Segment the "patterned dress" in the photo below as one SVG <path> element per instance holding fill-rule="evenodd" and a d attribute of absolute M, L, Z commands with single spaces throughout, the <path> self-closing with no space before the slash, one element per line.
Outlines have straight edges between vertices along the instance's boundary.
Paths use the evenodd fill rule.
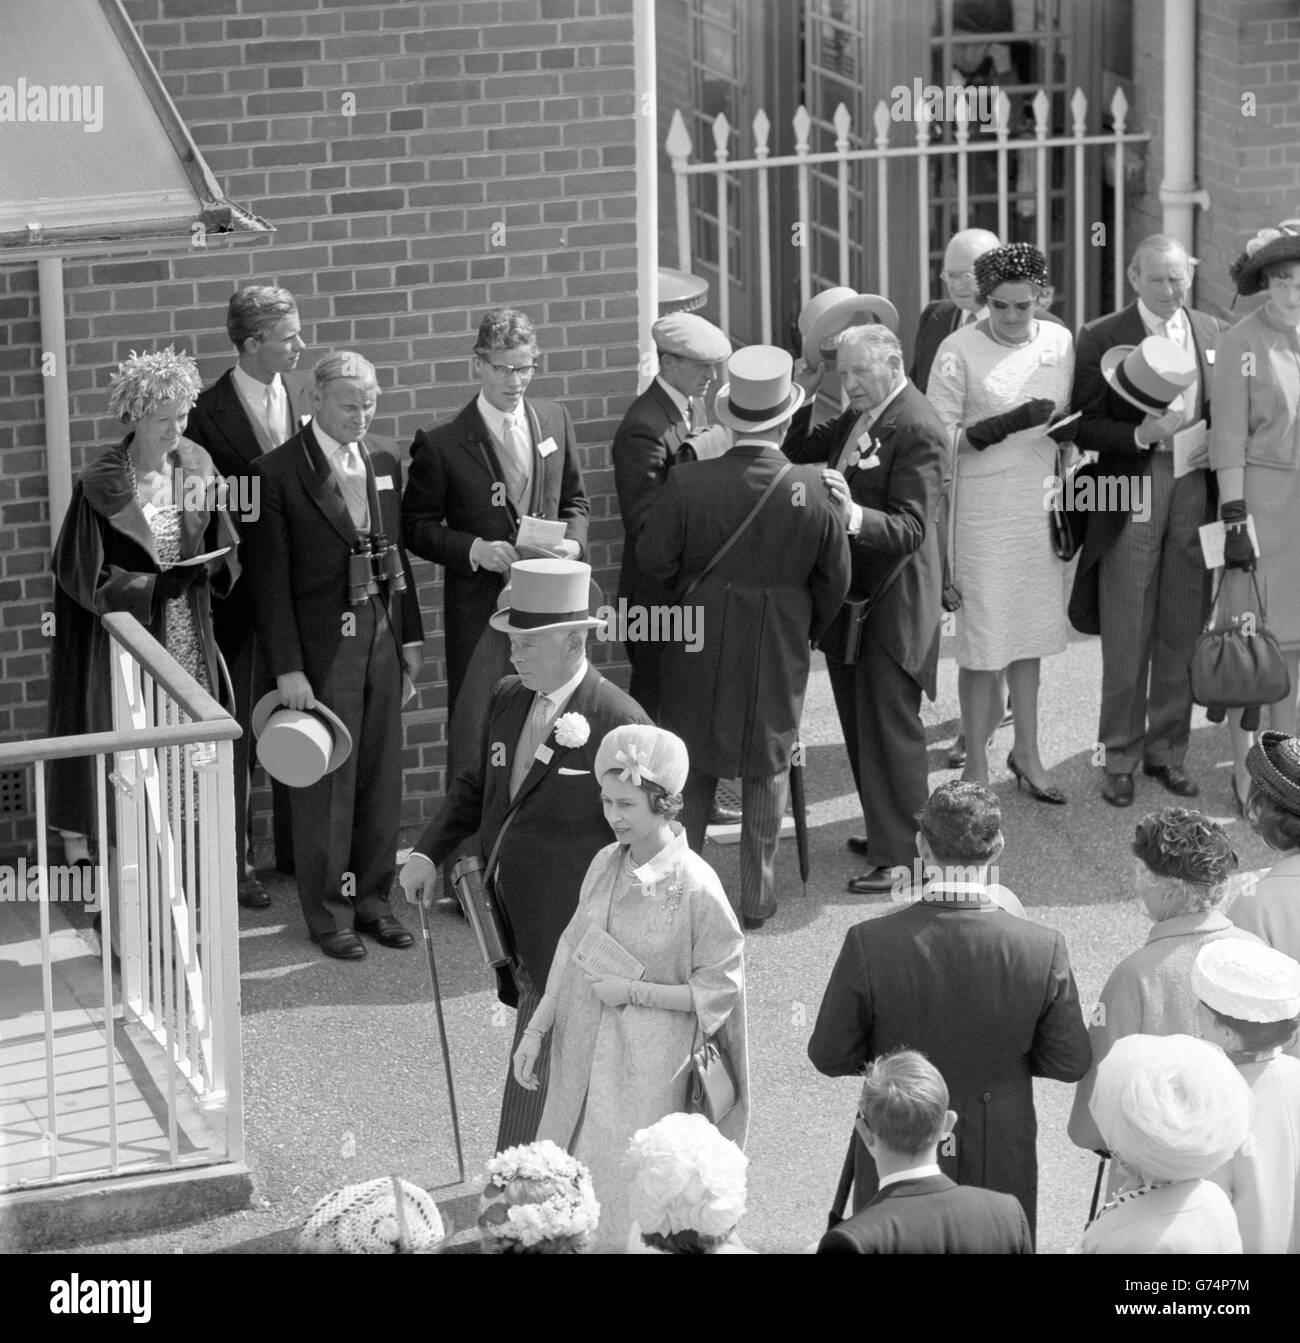
<path fill-rule="evenodd" d="M 1075 562 L 1064 564 L 1054 555 L 1049 538 L 1047 488 L 1056 471 L 1057 447 L 1042 425 L 1015 433 L 982 451 L 965 448 L 958 452 L 954 482 L 953 581 L 963 596 L 957 619 L 956 662 L 966 669 L 996 671 L 1015 661 L 1049 656 L 1065 650 L 1068 634 L 1066 607 Z M 1051 399 L 1059 412 L 1068 405 L 1073 375 L 1073 347 L 1069 332 L 1061 325 L 1040 319 L 1036 337 L 1024 346 L 1008 347 L 985 334 L 978 324 L 957 330 L 939 345 L 926 394 L 956 443 L 961 430 L 1037 398 Z"/>
<path fill-rule="evenodd" d="M 206 692 L 212 692 L 206 661 L 188 593 L 165 602 L 165 637 L 163 641 L 167 650 Z M 172 505 L 152 512 L 149 522 L 160 565 L 165 570 L 175 565 L 181 556 L 181 523 L 179 507 Z"/>

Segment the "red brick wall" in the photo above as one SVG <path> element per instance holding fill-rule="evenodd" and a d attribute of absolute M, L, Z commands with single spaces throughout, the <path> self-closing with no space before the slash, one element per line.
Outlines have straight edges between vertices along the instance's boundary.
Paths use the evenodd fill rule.
<path fill-rule="evenodd" d="M 592 513 L 590 560 L 612 598 L 622 533 L 607 452 L 614 428 L 636 385 L 633 0 L 393 0 L 127 0 L 127 11 L 210 167 L 228 195 L 277 226 L 271 245 L 66 265 L 74 473 L 113 437 L 104 394 L 110 369 L 130 349 L 174 342 L 196 353 L 206 382 L 233 362 L 224 327 L 224 305 L 233 288 L 250 283 L 284 284 L 298 296 L 310 361 L 330 348 L 355 347 L 379 367 L 381 394 L 374 432 L 395 437 L 403 454 L 416 428 L 449 419 L 474 394 L 468 354 L 480 316 L 490 305 L 520 305 L 537 324 L 546 363 L 532 393 L 564 400 L 577 425 Z M 45 720 L 44 643 L 37 622 L 51 600 L 35 267 L 0 270 L 0 737 L 41 736 Z M 406 715 L 406 820 L 426 814 L 441 792 L 445 703 L 440 583 L 433 565 L 417 565 L 429 636 L 419 707 Z M 33 820 L 0 818 L 0 845 L 31 840 Z"/>

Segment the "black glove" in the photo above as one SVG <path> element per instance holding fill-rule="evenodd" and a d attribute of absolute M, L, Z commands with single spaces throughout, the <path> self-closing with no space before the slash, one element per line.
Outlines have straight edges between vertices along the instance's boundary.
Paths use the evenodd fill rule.
<path fill-rule="evenodd" d="M 990 417 L 966 429 L 966 437 L 972 447 L 981 451 L 992 445 L 1002 441 L 1013 433 L 1047 422 L 1055 411 L 1055 404 L 1051 399 L 1037 398 L 1002 414 Z"/>
<path fill-rule="evenodd" d="M 1064 445 L 1075 441 L 1080 423 L 1081 417 L 1076 416 L 1067 423 L 1056 426 L 1049 423 L 1047 435 L 1059 445 Z"/>
<path fill-rule="evenodd" d="M 194 583 L 206 575 L 205 565 L 173 566 L 158 574 L 155 580 L 154 592 L 156 600 L 160 601 L 178 598 L 187 592 Z"/>
<path fill-rule="evenodd" d="M 1239 499 L 1225 502 L 1221 505 L 1220 516 L 1226 527 L 1224 551 L 1225 569 L 1237 569 L 1249 572 L 1255 570 L 1255 554 L 1246 525 L 1247 511 L 1244 500 Z"/>

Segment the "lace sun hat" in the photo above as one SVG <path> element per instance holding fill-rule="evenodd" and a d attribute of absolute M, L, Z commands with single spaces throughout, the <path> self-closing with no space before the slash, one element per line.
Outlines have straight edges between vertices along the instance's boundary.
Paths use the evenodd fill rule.
<path fill-rule="evenodd" d="M 299 1236 L 299 1250 L 315 1253 L 378 1254 L 434 1252 L 450 1234 L 433 1199 L 426 1191 L 405 1180 L 385 1177 L 341 1188 L 316 1203 Z M 402 1197 L 399 1211 L 398 1186 Z"/>

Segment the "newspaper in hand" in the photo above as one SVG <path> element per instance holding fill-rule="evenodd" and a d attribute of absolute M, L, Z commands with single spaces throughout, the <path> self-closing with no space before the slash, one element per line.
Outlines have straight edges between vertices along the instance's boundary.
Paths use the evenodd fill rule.
<path fill-rule="evenodd" d="M 597 977 L 614 977 L 634 980 L 639 979 L 645 974 L 645 966 L 615 939 L 601 928 L 591 925 L 572 954 L 573 962 L 590 975 Z"/>

